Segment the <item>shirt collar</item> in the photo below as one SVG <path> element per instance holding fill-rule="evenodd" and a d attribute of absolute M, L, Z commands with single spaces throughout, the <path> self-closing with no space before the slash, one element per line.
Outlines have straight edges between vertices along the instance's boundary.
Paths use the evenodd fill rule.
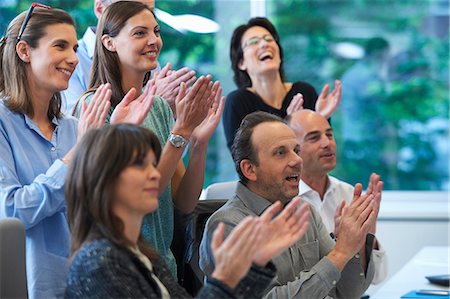
<path fill-rule="evenodd" d="M 260 215 L 272 204 L 271 202 L 260 196 L 250 190 L 244 185 L 240 182 L 238 182 L 236 190 L 236 197 L 243 202 L 245 206 L 255 213 L 255 214 Z"/>
<path fill-rule="evenodd" d="M 93 58 L 95 49 L 96 40 L 95 27 L 89 27 L 86 31 L 82 38 L 85 43 L 88 55 L 91 58 Z"/>
<path fill-rule="evenodd" d="M 25 122 L 29 128 L 38 129 L 38 128 L 36 124 L 28 115 L 24 114 L 23 113 L 25 121 Z M 53 116 L 52 120 L 51 121 L 57 128 L 60 123 L 60 122 L 57 117 Z"/>
<path fill-rule="evenodd" d="M 316 192 L 315 190 L 314 190 L 302 180 L 300 180 L 299 187 L 299 195 L 302 196 L 302 195 L 313 191 Z M 335 189 L 337 185 L 337 183 L 336 179 L 329 175 L 327 175 L 328 179 L 327 183 L 327 187 L 325 193 L 325 194 Z"/>

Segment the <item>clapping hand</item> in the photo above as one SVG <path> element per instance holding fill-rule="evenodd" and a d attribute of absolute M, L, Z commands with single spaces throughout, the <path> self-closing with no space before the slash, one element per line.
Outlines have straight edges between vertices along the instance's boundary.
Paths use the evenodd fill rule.
<path fill-rule="evenodd" d="M 351 203 L 343 208 L 339 231 L 339 237 L 337 240 L 335 249 L 345 254 L 348 258 L 356 254 L 360 250 L 364 243 L 368 232 L 376 218 L 374 208 L 375 202 L 373 194 L 367 194 L 362 195 L 362 185 L 358 183 L 355 186 L 354 193 L 354 197 Z"/>
<path fill-rule="evenodd" d="M 131 88 L 114 110 L 111 116 L 110 123 L 130 123 L 140 125 L 143 121 L 149 112 L 154 99 L 156 88 L 154 84 L 154 80 L 149 80 L 143 92 L 139 97 L 135 98 L 136 92 L 136 88 Z"/>
<path fill-rule="evenodd" d="M 276 214 L 281 210 L 282 206 L 280 202 L 276 202 L 265 211 L 259 218 L 261 225 L 260 235 L 258 241 L 259 245 L 255 253 L 254 261 L 256 265 L 263 267 L 273 258 L 277 256 L 286 250 L 301 238 L 305 233 L 309 227 L 309 220 L 310 214 L 308 204 L 301 204 L 301 200 L 300 197 L 295 197 L 277 216 Z"/>
<path fill-rule="evenodd" d="M 204 120 L 195 128 L 192 134 L 192 139 L 191 137 L 193 143 L 207 144 L 212 135 L 217 127 L 220 121 L 221 116 L 223 112 L 225 103 L 225 97 L 222 96 L 222 88 L 219 81 L 216 81 L 213 86 L 211 96 L 213 98 L 213 102 L 210 109 L 209 108 L 208 113 Z"/>
<path fill-rule="evenodd" d="M 290 115 L 295 112 L 299 110 L 303 109 L 303 105 L 304 101 L 303 95 L 301 93 L 297 93 L 293 98 L 287 109 L 287 115 Z"/>
<path fill-rule="evenodd" d="M 330 94 L 328 94 L 330 87 L 327 83 L 323 88 L 318 98 L 315 106 L 315 110 L 324 117 L 328 119 L 336 110 L 341 100 L 342 92 L 341 82 L 339 80 L 335 80 L 335 87 Z"/>
<path fill-rule="evenodd" d="M 104 125 L 109 110 L 111 105 L 110 100 L 112 92 L 111 87 L 109 83 L 105 84 L 101 84 L 97 89 L 89 105 L 83 100 L 81 110 L 78 126 L 78 140 L 80 140 L 89 129 L 94 128 L 98 128 Z"/>
<path fill-rule="evenodd" d="M 376 231 L 376 221 L 379 212 L 382 195 L 382 191 L 384 184 L 381 180 L 380 176 L 375 173 L 372 173 L 370 177 L 368 187 L 366 191 L 367 194 L 372 194 L 374 197 L 374 205 L 373 210 L 375 214 L 375 219 L 372 224 L 368 232 L 374 235 L 375 235 Z"/>
<path fill-rule="evenodd" d="M 173 130 L 173 132 L 189 139 L 193 131 L 205 118 L 208 114 L 208 112 L 214 100 L 211 96 L 212 92 L 213 84 L 211 81 L 211 75 L 205 76 L 201 76 L 188 91 L 184 81 L 181 85 L 179 93 L 176 100 L 176 104 L 177 118 Z"/>
<path fill-rule="evenodd" d="M 156 89 L 156 94 L 160 96 L 167 101 L 173 112 L 175 119 L 176 117 L 176 99 L 180 90 L 181 83 L 184 82 L 185 85 L 189 86 L 196 81 L 195 71 L 189 70 L 189 68 L 185 67 L 178 70 L 171 70 L 171 64 L 167 63 L 161 70 L 159 73 L 155 73 L 154 77 L 155 81 Z"/>
<path fill-rule="evenodd" d="M 234 288 L 242 278 L 246 275 L 252 264 L 254 254 L 259 244 L 257 241 L 261 227 L 258 224 L 258 220 L 254 217 L 248 216 L 235 227 L 223 242 L 224 230 L 224 224 L 220 223 L 214 232 L 211 244 L 212 253 L 215 261 L 215 269 L 211 276 L 227 284 L 230 288 Z"/>

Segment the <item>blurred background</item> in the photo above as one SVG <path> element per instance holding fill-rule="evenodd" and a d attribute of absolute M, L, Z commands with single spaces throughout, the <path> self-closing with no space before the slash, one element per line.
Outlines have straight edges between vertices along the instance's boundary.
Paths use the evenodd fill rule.
<path fill-rule="evenodd" d="M 445 0 L 332 0 L 240 0 L 236 1 L 218 0 L 190 0 L 178 1 L 156 0 L 156 8 L 173 16 L 191 14 L 206 17 L 220 25 L 215 33 L 200 33 L 178 28 L 164 15 L 159 15 L 164 45 L 159 60 L 161 65 L 171 62 L 174 69 L 187 66 L 201 74 L 209 73 L 222 82 L 225 95 L 235 89 L 229 59 L 229 42 L 233 29 L 253 16 L 267 16 L 276 26 L 280 34 L 285 56 L 284 67 L 289 81 L 305 81 L 311 83 L 319 93 L 324 84 L 339 79 L 343 81 L 343 96 L 339 111 L 331 118 L 338 146 L 338 166 L 332 174 L 351 183 L 366 182 L 371 172 L 375 171 L 382 175 L 387 190 L 448 191 L 449 184 L 449 2 Z M 212 183 L 237 179 L 230 154 L 225 144 L 222 127 L 220 125 L 209 144 L 205 187 Z M 54 0 L 41 3 L 67 10 L 76 20 L 79 39 L 89 25 L 95 25 L 97 21 L 93 13 L 93 0 Z M 20 12 L 29 8 L 31 1 L 17 0 L 1 0 L 0 5 L 0 31 L 3 35 L 10 20 Z"/>

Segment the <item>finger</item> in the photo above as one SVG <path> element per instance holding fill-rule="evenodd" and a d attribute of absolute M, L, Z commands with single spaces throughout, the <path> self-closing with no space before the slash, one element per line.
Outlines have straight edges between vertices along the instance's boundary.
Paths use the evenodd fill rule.
<path fill-rule="evenodd" d="M 335 84 L 337 91 L 335 96 L 337 104 L 340 102 L 342 95 L 342 86 L 340 81 L 336 79 Z"/>
<path fill-rule="evenodd" d="M 362 185 L 359 183 L 358 182 L 355 186 L 353 194 L 353 198 L 351 204 L 351 205 L 355 202 L 361 197 L 362 191 Z"/>
<path fill-rule="evenodd" d="M 330 84 L 325 84 L 321 92 L 319 97 L 325 98 L 327 95 L 329 91 L 330 86 L 328 85 Z"/>
<path fill-rule="evenodd" d="M 288 205 L 286 205 L 282 211 L 274 220 L 275 221 L 282 221 L 286 222 L 293 216 L 301 201 L 300 197 L 296 196 L 290 201 Z"/>
<path fill-rule="evenodd" d="M 374 205 L 374 199 L 373 195 L 370 195 L 368 199 L 364 201 L 360 207 L 359 207 L 357 212 L 358 214 L 358 218 L 357 216 L 356 222 L 361 225 L 367 220 L 367 218 L 372 211 L 373 211 Z"/>
<path fill-rule="evenodd" d="M 309 205 L 307 204 L 302 204 L 295 212 L 293 217 L 291 217 L 295 220 L 295 224 L 293 225 L 300 225 L 302 221 L 309 218 L 310 212 Z"/>
<path fill-rule="evenodd" d="M 104 89 L 105 85 L 103 84 L 101 84 L 97 89 L 92 100 L 88 106 L 86 110 L 87 115 L 88 114 L 93 113 L 95 114 L 101 101 L 100 100 L 103 96 Z"/>
<path fill-rule="evenodd" d="M 172 72 L 170 75 L 170 77 L 174 80 L 176 80 L 182 78 L 184 76 L 189 74 L 189 69 L 186 67 L 184 67 L 180 69 Z M 181 82 L 180 80 L 179 82 Z"/>
<path fill-rule="evenodd" d="M 133 88 L 131 88 L 123 98 L 121 102 L 118 105 L 118 106 L 125 107 L 129 105 L 134 99 L 136 94 L 136 90 L 133 86 Z"/>
<path fill-rule="evenodd" d="M 187 80 L 185 81 L 188 86 L 192 85 L 196 80 L 197 78 L 195 75 L 195 71 L 191 71 L 193 72 L 193 76 Z"/>
<path fill-rule="evenodd" d="M 207 80 L 204 76 L 200 76 L 194 84 L 190 89 L 188 93 L 188 97 L 191 99 L 196 97 L 200 90 L 202 88 L 206 89 L 207 84 Z"/>
<path fill-rule="evenodd" d="M 368 232 L 369 232 L 370 228 L 375 221 L 376 223 L 376 215 L 374 211 L 372 211 L 369 215 L 365 221 L 361 226 L 361 230 L 365 236 Z"/>
<path fill-rule="evenodd" d="M 346 204 L 345 200 L 343 200 L 336 211 L 335 216 L 336 217 L 340 217 L 342 214 L 343 208 L 344 208 Z"/>
<path fill-rule="evenodd" d="M 109 101 L 109 99 L 107 95 L 110 90 L 109 85 L 110 84 L 106 84 L 102 86 L 102 88 L 97 95 L 94 102 L 90 102 L 92 103 L 88 106 L 91 106 L 90 112 L 93 116 L 92 125 L 96 126 L 96 128 L 99 124 L 98 122 L 102 115 L 104 110 L 105 105 L 105 101 Z"/>
<path fill-rule="evenodd" d="M 186 85 L 183 81 L 180 85 L 180 89 L 177 97 L 176 98 L 176 105 L 183 100 L 186 95 Z"/>
<path fill-rule="evenodd" d="M 229 250 L 235 246 L 241 246 L 241 248 L 246 241 L 247 241 L 248 237 L 243 237 L 248 235 L 255 227 L 257 223 L 257 221 L 255 217 L 248 216 L 236 226 L 225 240 L 222 245 L 223 246 L 225 250 Z"/>
<path fill-rule="evenodd" d="M 226 98 L 223 96 L 222 95 L 218 109 L 216 111 L 216 115 L 219 119 L 220 118 L 224 110 L 224 109 Z"/>
<path fill-rule="evenodd" d="M 158 75 L 159 76 L 155 76 L 155 78 L 157 78 L 161 79 L 167 76 L 167 74 L 171 67 L 170 63 L 167 63 L 161 70 Z"/>
<path fill-rule="evenodd" d="M 265 223 L 267 223 L 281 210 L 282 206 L 280 201 L 278 201 L 268 207 L 260 217 L 260 220 Z"/>

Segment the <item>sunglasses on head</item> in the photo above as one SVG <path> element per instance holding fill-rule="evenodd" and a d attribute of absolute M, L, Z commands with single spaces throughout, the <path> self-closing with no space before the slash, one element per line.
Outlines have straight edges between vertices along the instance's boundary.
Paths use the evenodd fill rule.
<path fill-rule="evenodd" d="M 17 36 L 17 41 L 20 41 L 25 29 L 28 22 L 31 17 L 33 12 L 36 7 L 42 8 L 50 10 L 52 8 L 49 6 L 45 5 L 35 2 L 33 2 L 30 7 L 19 31 L 18 38 Z"/>

